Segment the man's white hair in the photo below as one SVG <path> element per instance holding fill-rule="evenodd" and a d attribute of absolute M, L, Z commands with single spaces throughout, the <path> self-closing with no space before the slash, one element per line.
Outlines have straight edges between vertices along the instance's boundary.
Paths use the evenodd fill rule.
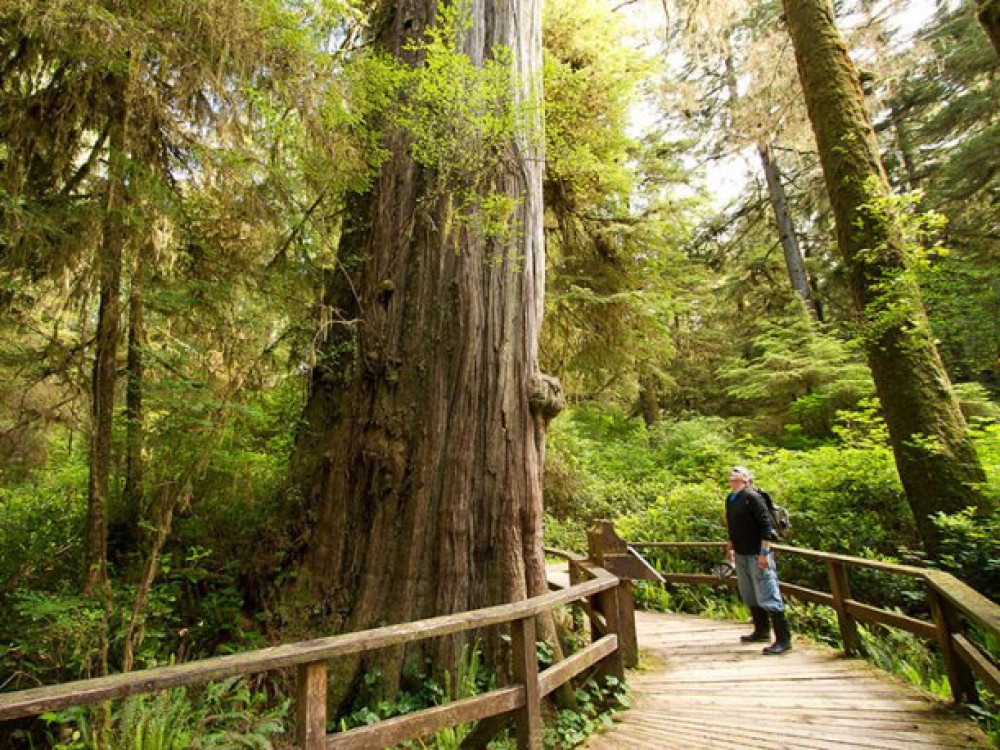
<path fill-rule="evenodd" d="M 745 467 L 741 466 L 736 466 L 732 468 L 730 473 L 735 474 L 742 477 L 747 484 L 752 484 L 753 480 L 753 475 L 750 470 Z"/>

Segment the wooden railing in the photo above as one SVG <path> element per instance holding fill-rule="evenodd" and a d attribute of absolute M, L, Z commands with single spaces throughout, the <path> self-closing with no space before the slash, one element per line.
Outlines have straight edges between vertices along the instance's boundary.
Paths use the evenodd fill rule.
<path fill-rule="evenodd" d="M 425 737 L 446 728 L 511 712 L 516 725 L 518 748 L 542 748 L 541 699 L 578 674 L 597 664 L 604 673 L 623 678 L 623 667 L 619 645 L 619 579 L 596 565 L 584 564 L 578 567 L 584 582 L 521 602 L 375 629 L 176 665 L 26 690 L 0 695 L 0 722 L 45 712 L 227 678 L 293 667 L 297 668 L 298 746 L 304 750 L 327 748 L 367 750 L 395 745 L 405 741 Z M 326 734 L 327 714 L 326 697 L 328 661 L 335 658 L 504 624 L 510 625 L 513 684 L 488 693 L 335 734 Z M 601 635 L 586 647 L 540 673 L 537 666 L 535 618 L 553 610 L 556 606 L 584 600 L 594 632 Z"/>
<path fill-rule="evenodd" d="M 973 623 L 985 633 L 1000 640 L 1000 607 L 951 575 L 941 571 L 781 545 L 771 545 L 776 551 L 826 564 L 829 592 L 821 591 L 782 581 L 781 588 L 783 593 L 803 600 L 830 607 L 835 611 L 845 652 L 852 655 L 858 648 L 857 622 L 874 623 L 898 628 L 924 638 L 939 647 L 955 701 L 960 703 L 977 701 L 975 676 L 992 692 L 1000 696 L 1000 671 L 989 655 L 967 636 L 968 626 Z M 929 609 L 929 619 L 921 619 L 861 602 L 852 597 L 848 573 L 849 568 L 869 569 L 920 580 L 923 585 Z M 631 547 L 642 550 L 725 549 L 725 543 L 691 542 L 632 542 Z M 662 572 L 666 582 L 677 583 L 736 586 L 736 578 L 721 579 L 709 574 Z"/>

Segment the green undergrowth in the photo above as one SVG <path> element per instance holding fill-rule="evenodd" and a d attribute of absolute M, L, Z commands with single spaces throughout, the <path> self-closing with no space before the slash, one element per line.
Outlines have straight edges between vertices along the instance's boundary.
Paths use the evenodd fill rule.
<path fill-rule="evenodd" d="M 283 697 L 282 683 L 236 677 L 191 689 L 180 688 L 134 697 L 103 706 L 79 707 L 42 714 L 42 730 L 15 730 L 9 738 L 17 747 L 62 750 L 92 750 L 99 747 L 120 750 L 192 750 L 216 748 L 288 749 L 294 736 L 290 697 Z M 399 692 L 395 697 L 357 710 L 330 723 L 328 732 L 341 732 L 417 711 L 444 705 L 497 689 L 496 676 L 484 668 L 480 647 L 476 645 L 464 651 L 456 678 L 446 675 L 443 684 L 428 678 L 411 680 L 412 687 Z M 629 706 L 627 685 L 612 676 L 584 676 L 573 689 L 575 708 L 548 708 L 545 718 L 544 747 L 551 750 L 566 750 L 580 745 L 600 727 L 610 726 L 615 712 Z M 398 746 L 399 750 L 457 750 L 473 728 L 473 724 L 462 724 Z M 511 730 L 505 730 L 489 743 L 490 750 L 513 750 L 517 744 Z M 537 643 L 539 671 L 554 664 L 554 649 L 546 642 Z M 572 651 L 574 640 L 566 642 Z"/>
<path fill-rule="evenodd" d="M 275 739 L 284 735 L 288 727 L 291 701 L 286 698 L 275 702 L 261 684 L 239 677 L 235 677 L 216 683 L 209 683 L 196 689 L 178 688 L 151 695 L 142 695 L 115 702 L 106 709 L 99 707 L 79 707 L 43 714 L 41 718 L 45 728 L 41 735 L 15 731 L 11 739 L 23 741 L 23 747 L 61 750 L 89 750 L 103 747 L 118 750 L 202 750 L 231 748 L 262 749 L 273 748 Z"/>
<path fill-rule="evenodd" d="M 360 708 L 332 723 L 327 731 L 342 732 L 416 711 L 445 705 L 498 689 L 496 676 L 485 667 L 479 644 L 464 649 L 460 659 L 457 676 L 445 675 L 444 685 L 428 677 L 412 681 L 413 687 L 401 691 L 391 700 L 380 701 L 374 705 Z M 615 677 L 592 675 L 581 680 L 572 688 L 576 706 L 572 708 L 551 707 L 545 716 L 544 747 L 553 750 L 567 750 L 581 744 L 600 727 L 610 725 L 614 712 L 629 706 L 627 686 Z M 440 730 L 431 737 L 404 743 L 397 747 L 401 750 L 457 750 L 473 729 L 473 724 L 468 723 Z M 562 644 L 564 652 L 570 653 L 583 644 L 582 621 L 566 622 Z M 535 645 L 540 672 L 555 663 L 555 652 L 551 644 L 541 640 Z M 490 750 L 513 750 L 517 742 L 509 730 L 505 730 L 489 743 Z M 377 679 L 376 675 L 368 675 L 369 679 Z"/>

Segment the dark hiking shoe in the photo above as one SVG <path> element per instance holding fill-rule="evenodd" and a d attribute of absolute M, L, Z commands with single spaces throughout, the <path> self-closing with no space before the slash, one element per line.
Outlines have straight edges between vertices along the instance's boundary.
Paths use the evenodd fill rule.
<path fill-rule="evenodd" d="M 766 647 L 761 651 L 765 655 L 780 655 L 786 653 L 792 649 L 792 646 L 790 642 L 785 642 L 777 641 L 770 646 Z"/>
<path fill-rule="evenodd" d="M 740 640 L 745 643 L 766 642 L 770 640 L 770 626 L 767 612 L 759 607 L 754 606 L 750 608 L 754 626 L 754 631 L 750 634 L 741 636 Z"/>
<path fill-rule="evenodd" d="M 789 626 L 784 611 L 779 612 L 769 612 L 770 617 L 773 625 L 776 640 L 772 645 L 764 648 L 763 655 L 781 655 L 791 650 L 791 635 Z"/>

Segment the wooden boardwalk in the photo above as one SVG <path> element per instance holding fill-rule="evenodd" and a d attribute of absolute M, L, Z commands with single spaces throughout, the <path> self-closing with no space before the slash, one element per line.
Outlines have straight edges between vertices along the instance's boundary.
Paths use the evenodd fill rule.
<path fill-rule="evenodd" d="M 636 612 L 642 668 L 629 674 L 633 708 L 620 714 L 614 727 L 590 739 L 588 750 L 662 750 L 692 748 L 773 748 L 810 749 L 876 748 L 882 750 L 921 748 L 990 748 L 990 741 L 973 723 L 948 711 L 946 703 L 875 669 L 862 660 L 850 659 L 833 650 L 797 642 L 792 652 L 778 657 L 763 657 L 760 644 L 740 644 L 739 636 L 749 631 L 748 625 L 689 616 Z"/>

